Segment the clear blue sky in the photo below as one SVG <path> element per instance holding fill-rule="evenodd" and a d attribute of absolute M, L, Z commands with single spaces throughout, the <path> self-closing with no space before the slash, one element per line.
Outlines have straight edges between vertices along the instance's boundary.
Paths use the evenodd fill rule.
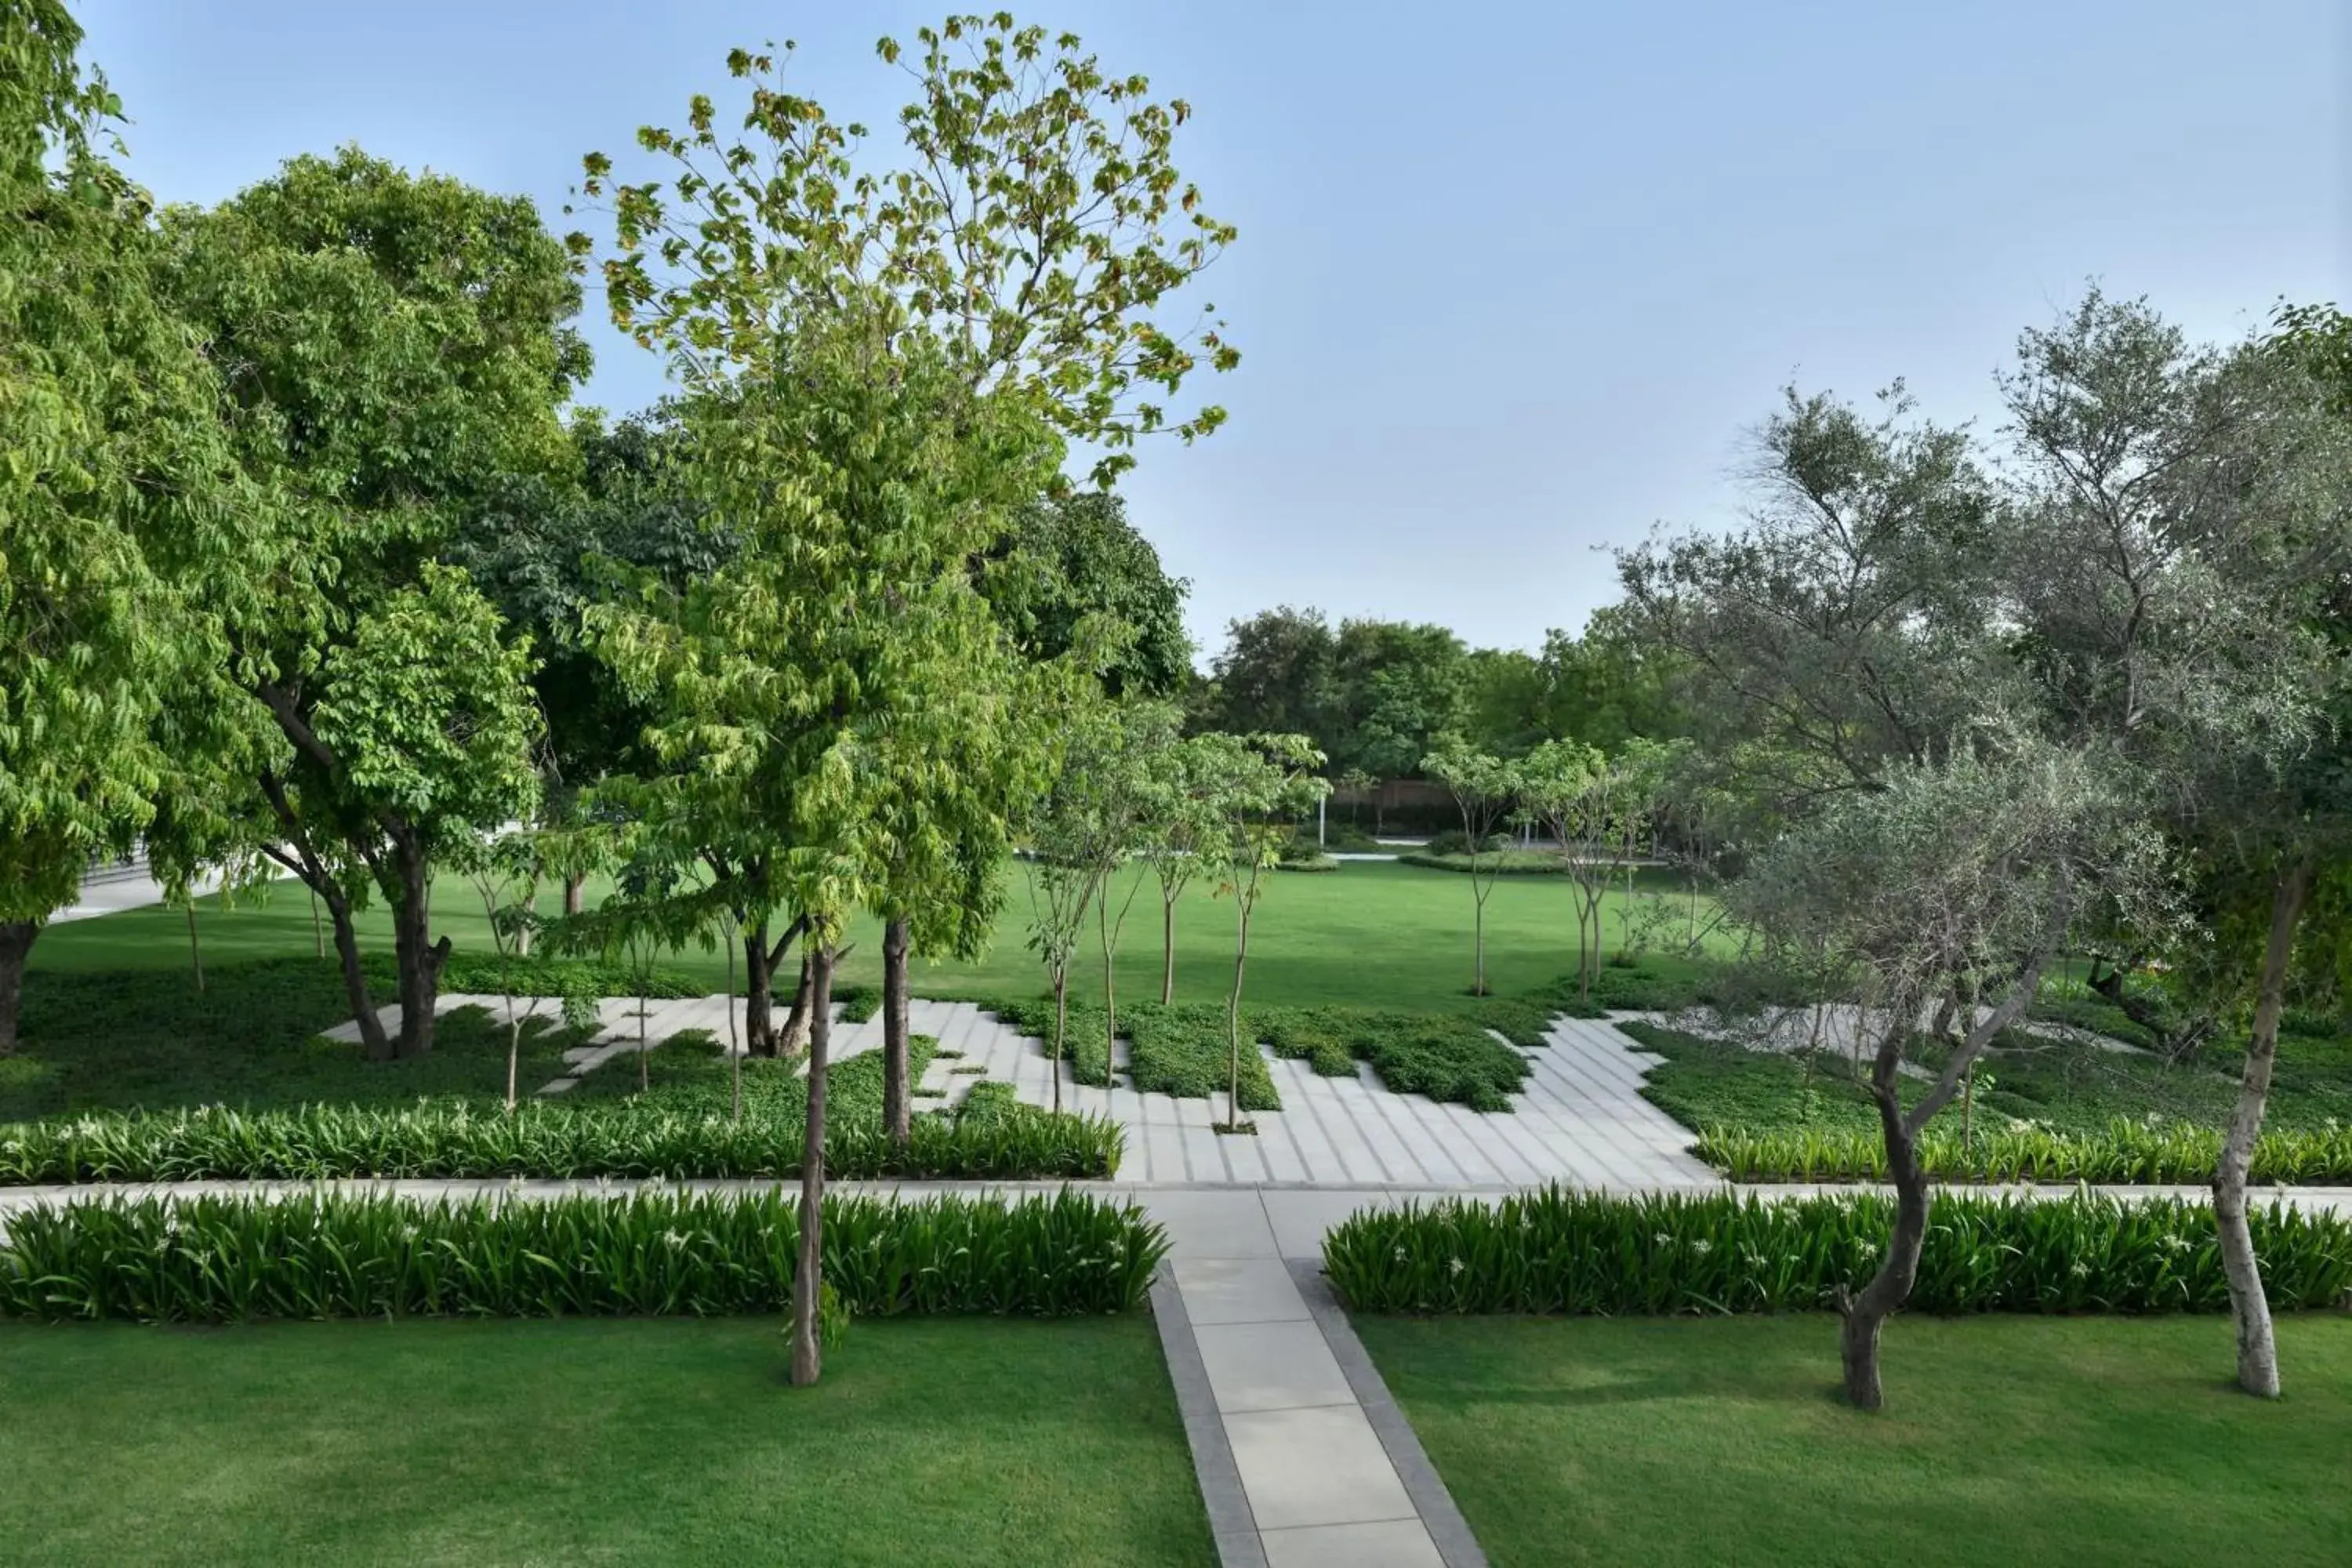
<path fill-rule="evenodd" d="M 2352 300 L 2352 7 L 2338 0 L 2085 0 L 1635 5 L 1142 4 L 1064 0 L 1017 14 L 1080 33 L 1108 64 L 1192 101 L 1179 163 L 1243 236 L 1208 280 L 1246 362 L 1216 385 L 1233 422 L 1197 447 L 1153 447 L 1126 485 L 1134 518 L 1193 587 L 1192 626 L 1212 650 L 1227 619 L 1280 601 L 1449 624 L 1477 643 L 1529 647 L 1615 595 L 1602 545 L 1636 540 L 1656 521 L 1715 526 L 1734 518 L 1738 444 L 1790 380 L 1861 396 L 1900 374 L 1937 415 L 1994 421 L 1990 379 L 2021 326 L 2042 323 L 2093 275 L 2211 337 L 2255 326 L 2277 298 Z M 553 223 L 585 150 L 625 150 L 637 124 L 677 121 L 689 93 L 723 90 L 726 49 L 789 35 L 802 44 L 798 82 L 839 114 L 887 127 L 901 85 L 871 46 L 944 13 L 901 3 L 791 6 L 716 0 L 81 0 L 90 52 L 127 101 L 132 171 L 166 200 L 216 201 L 294 153 L 355 140 L 376 154 L 537 197 Z M 599 363 L 589 399 L 625 409 L 659 395 L 660 365 L 592 320 Z"/>

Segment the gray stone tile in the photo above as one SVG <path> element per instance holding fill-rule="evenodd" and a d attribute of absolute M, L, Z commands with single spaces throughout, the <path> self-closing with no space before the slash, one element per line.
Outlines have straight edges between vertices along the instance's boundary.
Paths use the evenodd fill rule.
<path fill-rule="evenodd" d="M 1309 1314 L 1285 1263 L 1274 1258 L 1180 1258 L 1171 1266 L 1192 1324 L 1202 1325 L 1307 1321 Z"/>
<path fill-rule="evenodd" d="M 1219 1412 L 1223 1413 L 1281 1410 L 1305 1406 L 1352 1405 L 1355 1394 L 1316 1323 L 1303 1321 L 1194 1326 L 1193 1330 Z"/>
<path fill-rule="evenodd" d="M 1393 1206 L 1393 1201 L 1382 1188 L 1321 1188 L 1310 1190 L 1270 1190 L 1262 1194 L 1265 1210 L 1269 1218 L 1279 1254 L 1285 1258 L 1320 1258 L 1324 1233 L 1350 1215 L 1366 1209 Z"/>
<path fill-rule="evenodd" d="M 1445 1568 L 1444 1562 L 1428 1532 L 1417 1520 L 1305 1527 L 1263 1531 L 1261 1539 L 1266 1568 Z"/>
<path fill-rule="evenodd" d="M 1273 1233 L 1257 1192 L 1247 1189 L 1229 1190 L 1160 1191 L 1148 1194 L 1142 1200 L 1146 1210 L 1168 1230 L 1171 1244 L 1171 1258 L 1273 1258 L 1277 1257 Z"/>
<path fill-rule="evenodd" d="M 1255 1520 L 1261 1531 L 1299 1527 L 1415 1519 L 1413 1505 L 1361 1408 L 1349 1405 L 1228 1415 L 1223 1419 Z"/>

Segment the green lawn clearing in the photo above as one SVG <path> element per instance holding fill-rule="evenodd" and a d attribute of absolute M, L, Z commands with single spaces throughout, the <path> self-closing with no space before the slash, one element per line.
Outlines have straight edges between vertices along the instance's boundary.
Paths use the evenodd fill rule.
<path fill-rule="evenodd" d="M 2217 1318 L 1897 1318 L 1885 1333 L 1885 1411 L 1864 1415 L 1838 1401 L 1835 1322 L 1820 1316 L 1675 1320 L 1359 1319 L 1356 1326 L 1475 1534 L 1496 1568 L 1561 1564 L 2077 1564 L 2341 1563 L 2352 1532 L 2346 1456 L 2352 1453 L 2352 1318 L 2311 1313 L 2278 1324 L 2286 1397 L 2268 1404 L 2234 1392 L 2230 1326 Z"/>
<path fill-rule="evenodd" d="M 200 1331 L 103 1326 L 0 1328 L 0 1532 L 9 1560 L 51 1565 L 505 1564 L 824 1563 L 830 1568 L 911 1564 L 1211 1565 L 1216 1559 L 1151 1321 L 1141 1315 L 1053 1322 L 937 1320 L 856 1323 L 814 1390 L 788 1388 L 781 1325 L 774 1320 L 310 1323 Z"/>

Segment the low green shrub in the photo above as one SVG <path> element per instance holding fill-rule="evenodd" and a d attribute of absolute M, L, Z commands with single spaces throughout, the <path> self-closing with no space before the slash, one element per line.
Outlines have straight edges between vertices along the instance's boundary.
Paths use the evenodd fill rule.
<path fill-rule="evenodd" d="M 1557 851 L 1499 848 L 1478 858 L 1475 865 L 1467 852 L 1425 850 L 1404 852 L 1398 857 L 1400 863 L 1451 872 L 1517 876 L 1562 876 L 1568 868 Z"/>
<path fill-rule="evenodd" d="M 1875 1194 L 1777 1201 L 1725 1194 L 1622 1197 L 1554 1188 L 1491 1204 L 1460 1200 L 1357 1214 L 1326 1235 L 1323 1263 L 1338 1295 L 1353 1310 L 1409 1313 L 1696 1314 L 1818 1310 L 1869 1279 L 1882 1256 L 1894 1205 Z M 2088 1195 L 2042 1202 L 1945 1194 L 1936 1199 L 1910 1307 L 1928 1312 L 2221 1311 L 2229 1302 L 2210 1211 L 2172 1199 L 2126 1203 Z M 2272 1306 L 2281 1310 L 2337 1307 L 2352 1293 L 2352 1220 L 2276 1206 L 2251 1216 Z"/>
<path fill-rule="evenodd" d="M 695 998 L 708 994 L 716 988 L 681 971 L 655 967 L 641 981 L 626 963 L 591 958 L 533 956 L 501 961 L 497 954 L 462 950 L 452 951 L 439 978 L 440 990 L 446 994 L 559 997 L 569 995 L 662 999 Z M 371 965 L 371 977 L 381 986 L 390 987 L 396 979 L 387 962 Z"/>
<path fill-rule="evenodd" d="M 212 1108 L 162 1113 L 99 1113 L 0 1127 L 0 1185 L 226 1179 L 302 1180 L 369 1177 L 566 1177 L 782 1178 L 798 1174 L 803 1134 L 799 1117 L 748 1112 L 740 1122 L 713 1110 L 682 1110 L 625 1100 L 586 1106 L 526 1104 L 510 1115 L 452 1100 L 395 1110 L 326 1105 L 255 1111 Z M 1001 1180 L 1107 1177 L 1117 1171 L 1124 1139 L 1117 1125 L 1093 1116 L 1040 1112 L 1034 1117 L 983 1119 L 919 1116 L 903 1148 L 891 1141 L 874 1117 L 829 1125 L 825 1167 L 835 1177 Z"/>
<path fill-rule="evenodd" d="M 831 997 L 838 1006 L 840 1021 L 852 1024 L 868 1022 L 879 1013 L 883 994 L 878 986 L 859 983 L 835 985 Z"/>
<path fill-rule="evenodd" d="M 1381 853 L 1383 847 L 1369 831 L 1342 820 L 1328 820 L 1319 844 L 1316 826 L 1310 822 L 1297 826 L 1288 843 L 1287 855 L 1311 856 L 1328 853 Z"/>
<path fill-rule="evenodd" d="M 1942 1179 L 2000 1183 L 2197 1184 L 2212 1179 L 2222 1141 L 2220 1131 L 2177 1121 L 2116 1121 L 2100 1132 L 2070 1132 L 2032 1126 L 1979 1127 L 1968 1137 L 1957 1125 L 1930 1125 L 1919 1142 L 1921 1160 L 1928 1173 Z M 1887 1172 L 1883 1138 L 1876 1130 L 1855 1127 L 1758 1130 L 1710 1127 L 1693 1144 L 1697 1156 L 1736 1181 L 1884 1181 Z M 2352 1181 L 2352 1127 L 2266 1131 L 2257 1141 L 2250 1179 L 2261 1184 L 2333 1184 Z"/>
<path fill-rule="evenodd" d="M 1549 1044 L 1548 1030 L 1564 1010 L 1559 1003 L 1516 997 L 1488 997 L 1476 1003 L 1466 1016 L 1482 1026 L 1500 1034 L 1516 1046 L 1527 1048 L 1547 1047 Z"/>
<path fill-rule="evenodd" d="M 1303 855 L 1286 854 L 1277 863 L 1276 869 L 1286 872 L 1326 873 L 1339 871 L 1341 862 L 1327 855 L 1309 852 Z"/>
<path fill-rule="evenodd" d="M 1419 853 L 1433 857 L 1468 856 L 1472 847 L 1470 837 L 1458 827 L 1433 833 Z M 1512 848 L 1517 840 L 1507 834 L 1489 834 L 1480 844 L 1481 853 L 1504 851 Z"/>
<path fill-rule="evenodd" d="M 1124 1071 L 1129 1084 L 1138 1090 L 1193 1099 L 1223 1098 L 1228 1085 L 1230 1068 L 1225 1007 L 1219 1004 L 1161 1004 L 1139 1000 L 1118 1008 L 1119 1031 L 1129 1041 L 1129 1063 Z M 1078 1084 L 1101 1087 L 1108 1073 L 1105 1012 L 1097 1006 L 1071 1005 L 1067 1013 L 1064 1050 Z M 1241 1099 L 1244 1110 L 1279 1110 L 1280 1100 L 1248 1033 L 1255 1015 L 1244 1016 L 1244 1044 L 1240 1058 Z M 1050 997 L 993 1008 L 1000 1017 L 1020 1032 L 1051 1043 L 1055 1008 Z"/>
<path fill-rule="evenodd" d="M 15 1215 L 0 1250 L 0 1315 L 37 1319 L 206 1322 L 400 1316 L 710 1315 L 784 1311 L 790 1303 L 798 1242 L 796 1201 L 778 1191 L 735 1194 L 654 1190 L 614 1198 L 586 1194 L 417 1205 L 394 1196 L 316 1194 L 262 1203 L 215 1196 L 41 1206 Z M 1165 1235 L 1136 1208 L 1066 1190 L 1018 1201 L 942 1197 L 904 1204 L 863 1197 L 827 1198 L 823 1232 L 824 1278 L 849 1313 L 861 1318 L 935 1312 L 1059 1317 L 1133 1310 L 1166 1251 Z"/>

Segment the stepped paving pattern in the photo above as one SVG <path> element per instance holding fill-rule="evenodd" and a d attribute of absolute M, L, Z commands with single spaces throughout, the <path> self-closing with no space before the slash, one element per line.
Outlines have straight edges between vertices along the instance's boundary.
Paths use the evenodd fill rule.
<path fill-rule="evenodd" d="M 1268 1058 L 1266 1066 L 1285 1109 L 1255 1113 L 1255 1136 L 1217 1134 L 1223 1102 L 1079 1085 L 1061 1068 L 1063 1108 L 1108 1116 L 1127 1129 L 1127 1152 L 1117 1180 L 1129 1184 L 1280 1184 L 1431 1187 L 1522 1186 L 1549 1183 L 1643 1189 L 1715 1184 L 1719 1178 L 1687 1152 L 1692 1133 L 1639 1095 L 1642 1081 L 1656 1060 L 1607 1022 L 1561 1018 L 1548 1032 L 1550 1046 L 1525 1051 L 1532 1074 L 1508 1112 L 1485 1113 L 1386 1089 L 1365 1063 L 1354 1078 L 1320 1078 L 1297 1059 Z M 1042 1042 L 1017 1032 L 975 1004 L 918 999 L 910 1002 L 910 1028 L 937 1038 L 942 1050 L 923 1074 L 919 1109 L 950 1106 L 982 1080 L 1011 1083 L 1022 1100 L 1042 1107 L 1054 1104 L 1054 1068 Z M 541 1088 L 541 1095 L 566 1093 L 585 1074 L 635 1050 L 638 1032 L 635 1000 L 615 998 L 603 1004 L 603 1028 L 593 1043 L 571 1051 L 572 1073 Z M 654 1044 L 689 1028 L 728 1040 L 728 997 L 653 1001 L 645 1022 L 646 1037 Z M 879 1047 L 883 1030 L 879 1016 L 835 1027 L 831 1055 L 837 1061 Z M 497 996 L 454 994 L 441 998 L 440 1010 L 478 1005 L 500 1016 L 506 1005 Z M 333 1038 L 356 1039 L 355 1025 L 329 1031 Z M 397 1027 L 397 1005 L 383 1010 L 387 1028 Z"/>

